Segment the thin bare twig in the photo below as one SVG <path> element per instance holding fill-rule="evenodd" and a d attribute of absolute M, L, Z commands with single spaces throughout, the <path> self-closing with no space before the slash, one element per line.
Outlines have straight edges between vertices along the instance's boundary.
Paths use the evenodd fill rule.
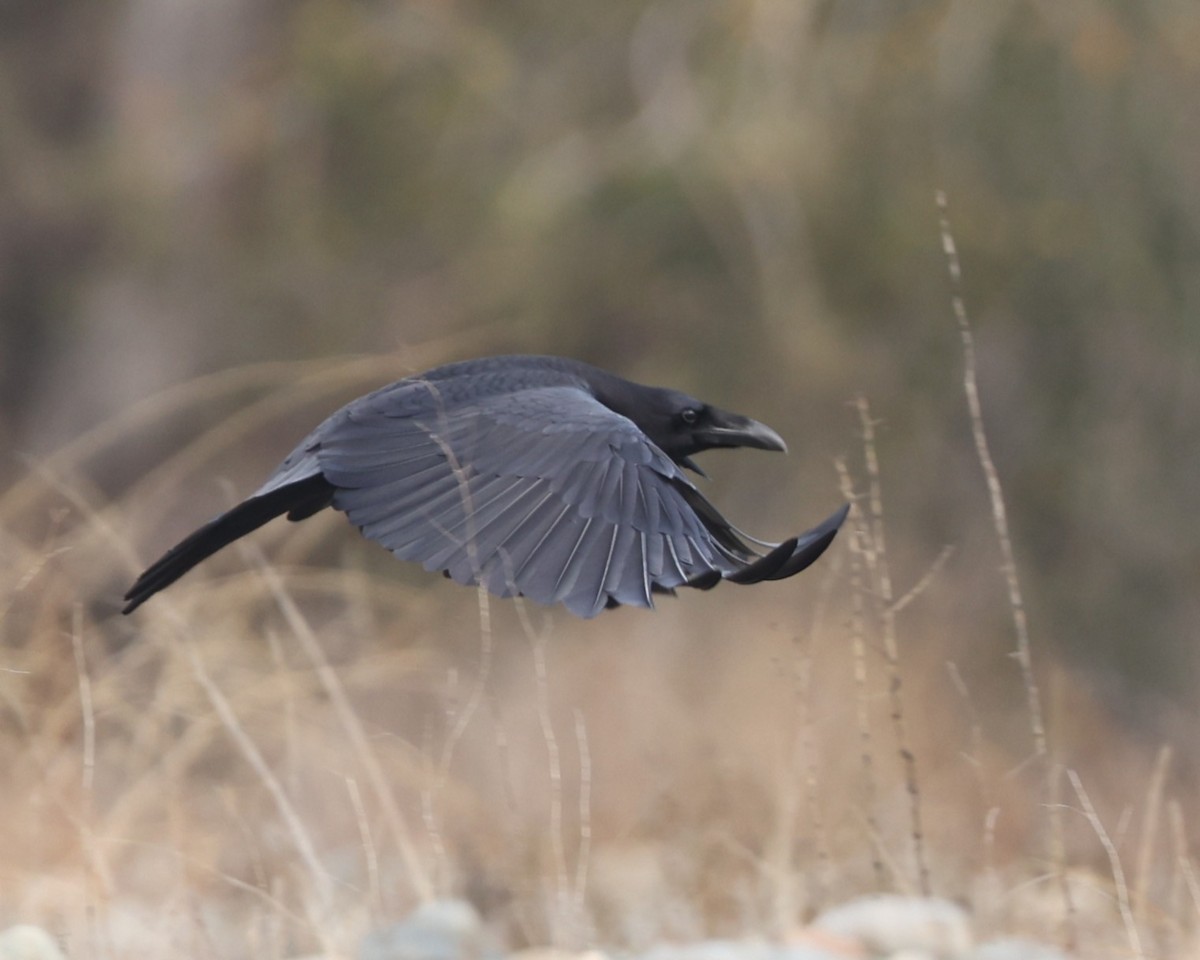
<path fill-rule="evenodd" d="M 812 714 L 812 698 L 810 694 L 812 675 L 812 644 L 821 636 L 827 608 L 836 578 L 840 577 L 843 553 L 839 551 L 828 565 L 814 611 L 811 633 L 812 641 L 805 649 L 804 674 L 798 679 L 801 713 L 801 744 L 806 757 L 804 775 L 806 802 L 813 833 L 813 839 L 817 865 L 817 889 L 809 903 L 820 902 L 833 886 L 833 861 L 824 818 L 818 798 L 818 774 L 815 725 Z"/>
<path fill-rule="evenodd" d="M 392 794 L 381 764 L 344 689 L 307 620 L 285 589 L 279 576 L 255 547 L 247 545 L 246 549 L 257 559 L 260 570 L 281 612 L 315 669 L 316 674 L 351 742 L 354 751 L 362 764 L 396 842 L 410 879 L 419 898 L 424 902 L 434 897 L 433 886 L 417 852 L 405 817 Z"/>
<path fill-rule="evenodd" d="M 1045 720 L 1040 691 L 1033 668 L 1030 636 L 1001 481 L 991 453 L 983 418 L 978 382 L 975 342 L 963 296 L 962 269 L 949 219 L 947 194 L 938 189 L 935 200 L 939 213 L 939 229 L 951 285 L 951 306 L 959 330 L 964 363 L 963 386 L 977 455 L 989 493 L 993 522 L 1002 559 L 1002 571 L 1007 587 L 1016 643 L 1014 655 L 1019 665 L 1025 689 L 1035 753 L 1045 776 L 1051 832 L 1051 859 L 1055 864 L 1066 918 L 1065 945 L 1069 951 L 1075 947 L 1074 908 L 1065 868 L 1065 842 L 1058 774 L 1050 764 Z"/>
<path fill-rule="evenodd" d="M 946 545 L 930 565 L 926 572 L 910 590 L 891 604 L 891 612 L 893 616 L 899 614 L 924 593 L 944 567 L 946 563 L 955 552 L 955 547 L 951 545 Z"/>
<path fill-rule="evenodd" d="M 1067 775 L 1083 808 L 1083 813 L 1096 834 L 1107 856 L 1115 885 L 1118 905 L 1130 944 L 1136 958 L 1144 960 L 1145 956 L 1141 942 L 1139 931 L 1132 912 L 1129 893 L 1123 869 L 1117 849 L 1103 825 L 1076 771 L 1068 768 Z"/>
<path fill-rule="evenodd" d="M 1037 755 L 1044 758 L 1048 755 L 1047 739 L 1040 693 L 1032 667 L 1031 646 L 1023 597 L 1016 565 L 1005 500 L 998 472 L 991 454 L 983 419 L 978 384 L 975 344 L 962 293 L 961 267 L 948 217 L 948 201 L 944 191 L 937 191 L 936 200 L 939 209 L 942 242 L 952 286 L 952 308 L 959 328 L 964 359 L 963 385 L 978 459 L 984 474 L 991 501 L 993 520 L 1002 557 L 1002 570 L 1007 583 L 1017 645 L 1015 655 L 1021 668 L 1027 694 L 1034 745 Z"/>
<path fill-rule="evenodd" d="M 72 612 L 72 630 L 71 637 L 77 673 L 84 735 L 82 784 L 84 797 L 84 818 L 89 821 L 92 809 L 94 792 L 96 745 L 94 709 L 91 684 L 84 653 L 82 636 L 83 632 L 82 610 L 81 605 L 76 604 Z"/>
<path fill-rule="evenodd" d="M 1140 840 L 1135 865 L 1133 900 L 1139 924 L 1144 924 L 1147 910 L 1150 906 L 1148 892 L 1154 852 L 1157 845 L 1159 819 L 1161 812 L 1163 791 L 1173 751 L 1169 745 L 1163 745 L 1158 751 L 1155 763 L 1147 788 Z"/>
<path fill-rule="evenodd" d="M 1172 799 L 1166 804 L 1172 837 L 1172 849 L 1174 864 L 1170 901 L 1170 914 L 1176 921 L 1173 926 L 1174 934 L 1170 956 L 1183 956 L 1184 931 L 1194 932 L 1200 919 L 1200 885 L 1190 857 L 1186 830 L 1181 805 L 1178 800 Z M 1184 921 L 1184 895 L 1185 891 L 1190 901 L 1189 921 Z"/>
<path fill-rule="evenodd" d="M 306 865 L 312 880 L 316 885 L 322 918 L 327 916 L 332 906 L 332 881 L 317 855 L 315 847 L 299 815 L 276 776 L 241 723 L 228 700 L 209 673 L 193 641 L 184 629 L 179 629 L 178 636 L 194 675 L 232 739 L 271 795 L 299 853 Z"/>
<path fill-rule="evenodd" d="M 882 637 L 889 674 L 888 689 L 892 723 L 898 751 L 903 765 L 906 790 L 909 796 L 910 830 L 920 892 L 927 897 L 932 893 L 931 879 L 925 854 L 920 792 L 916 758 L 908 732 L 904 704 L 896 620 L 897 607 L 894 603 L 892 581 L 886 553 L 884 514 L 881 477 L 875 443 L 875 422 L 871 417 L 866 397 L 860 396 L 856 404 L 862 430 L 863 447 L 869 482 L 870 532 L 864 553 L 868 573 L 874 577 L 881 606 Z"/>
<path fill-rule="evenodd" d="M 768 859 L 774 876 L 772 887 L 772 918 L 776 936 L 784 940 L 791 934 L 798 919 L 814 900 L 820 900 L 829 884 L 830 861 L 827 837 L 818 797 L 817 761 L 810 692 L 813 670 L 812 649 L 823 630 L 834 582 L 841 576 L 843 553 L 838 550 L 826 565 L 808 631 L 795 631 L 792 638 L 791 698 L 789 716 L 790 739 L 787 745 L 786 763 L 781 766 L 777 824 Z M 802 803 L 808 816 L 817 863 L 814 882 L 816 897 L 806 888 L 806 903 L 802 906 L 799 887 L 808 880 L 809 871 L 795 862 L 797 837 Z"/>
<path fill-rule="evenodd" d="M 851 629 L 856 697 L 856 713 L 861 751 L 861 765 L 863 770 L 865 819 L 872 838 L 880 838 L 881 834 L 875 812 L 877 790 L 875 778 L 869 711 L 869 696 L 866 655 L 864 586 L 862 576 L 865 531 L 858 500 L 845 463 L 839 460 L 835 462 L 843 495 L 852 505 L 849 521 L 850 542 L 850 575 L 852 599 Z M 885 867 L 880 851 L 881 843 L 872 843 L 872 866 L 879 889 L 884 889 L 886 881 Z"/>
<path fill-rule="evenodd" d="M 77 603 L 73 606 L 71 638 L 77 674 L 83 727 L 82 788 L 81 808 L 78 820 L 82 835 L 81 840 L 85 850 L 89 852 L 89 860 L 94 863 L 99 857 L 94 835 L 94 793 L 96 754 L 96 733 L 92 685 L 83 646 L 83 612 L 81 604 Z M 86 907 L 88 924 L 92 925 L 91 936 L 95 942 L 97 932 L 94 927 L 98 911 L 94 873 L 89 871 L 85 885 L 87 902 Z"/>
<path fill-rule="evenodd" d="M 556 926 L 561 926 L 566 918 L 562 915 L 569 899 L 570 885 L 568 879 L 563 832 L 563 787 L 560 751 L 550 712 L 546 652 L 546 635 L 542 634 L 531 638 L 536 681 L 536 708 L 540 727 L 547 752 L 548 773 L 550 782 L 549 836 L 555 880 L 555 906 Z M 556 944 L 561 939 L 560 930 L 556 938 Z"/>
<path fill-rule="evenodd" d="M 575 708 L 574 713 L 576 740 L 580 764 L 579 812 L 580 819 L 579 832 L 579 846 L 576 865 L 574 891 L 574 908 L 577 921 L 581 923 L 584 915 L 592 838 L 591 806 L 592 766 L 585 719 L 581 709 Z"/>
<path fill-rule="evenodd" d="M 378 855 L 358 783 L 353 777 L 346 775 L 344 778 L 354 811 L 363 848 L 368 877 L 369 904 L 372 911 L 378 911 L 381 906 L 381 887 Z"/>
<path fill-rule="evenodd" d="M 985 878 L 992 883 L 998 883 L 995 861 L 995 830 L 1001 808 L 991 803 L 983 759 L 984 755 L 984 739 L 982 723 L 966 682 L 955 661 L 946 661 L 945 665 L 952 684 L 957 692 L 966 712 L 970 730 L 970 752 L 963 755 L 972 772 L 984 821 L 983 844 L 983 868 Z"/>
<path fill-rule="evenodd" d="M 971 748 L 973 752 L 965 757 L 980 780 L 982 776 L 983 734 L 981 722 L 965 681 L 955 661 L 946 661 L 946 668 L 955 689 L 963 703 L 970 722 Z"/>
<path fill-rule="evenodd" d="M 454 476 L 466 526 L 466 532 L 462 544 L 466 549 L 477 587 L 478 614 L 480 625 L 480 668 L 465 705 L 457 714 L 455 722 L 444 744 L 439 774 L 439 790 L 447 775 L 454 752 L 484 697 L 490 675 L 493 645 L 490 599 L 483 578 L 479 559 L 473 491 L 470 484 L 470 474 L 448 442 L 436 432 L 431 431 L 431 437 L 441 451 Z M 438 386 L 428 381 L 422 381 L 433 396 L 439 408 L 439 424 L 447 431 L 444 405 Z M 446 539 L 455 539 L 450 531 L 441 529 Z"/>

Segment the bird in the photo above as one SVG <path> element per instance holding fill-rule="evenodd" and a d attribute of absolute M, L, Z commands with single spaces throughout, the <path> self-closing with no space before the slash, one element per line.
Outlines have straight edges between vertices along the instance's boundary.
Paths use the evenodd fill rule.
<path fill-rule="evenodd" d="M 744 585 L 790 577 L 810 566 L 829 546 L 848 513 L 848 504 L 808 531 L 775 544 L 749 537 L 724 518 L 684 472 L 706 476 L 692 458 L 705 450 L 744 447 L 786 452 L 786 444 L 776 431 L 746 416 L 728 412 L 676 390 L 638 384 L 577 360 L 550 356 L 490 356 L 450 363 L 384 386 L 340 408 L 305 437 L 251 496 L 193 532 L 146 569 L 124 595 L 126 615 L 218 550 L 280 516 L 299 522 L 330 506 L 401 560 L 417 562 L 464 585 L 480 585 L 499 597 L 522 596 L 587 619 L 618 605 L 653 608 L 655 596 L 684 587 L 711 589 L 723 580 Z"/>

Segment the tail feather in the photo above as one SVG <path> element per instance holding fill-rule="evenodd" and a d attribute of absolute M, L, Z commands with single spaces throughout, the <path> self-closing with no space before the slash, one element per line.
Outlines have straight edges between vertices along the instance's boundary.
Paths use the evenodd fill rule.
<path fill-rule="evenodd" d="M 189 570 L 225 546 L 258 528 L 277 516 L 288 514 L 289 519 L 302 519 L 329 505 L 332 498 L 333 488 L 322 475 L 317 474 L 260 496 L 252 497 L 201 527 L 171 549 L 142 573 L 124 596 L 127 602 L 121 613 L 128 615 L 156 593 L 173 583 Z"/>

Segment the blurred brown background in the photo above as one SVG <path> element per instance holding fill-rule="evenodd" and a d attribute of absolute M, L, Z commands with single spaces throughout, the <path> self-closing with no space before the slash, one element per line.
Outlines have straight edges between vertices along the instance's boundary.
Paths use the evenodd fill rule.
<path fill-rule="evenodd" d="M 445 340 L 442 359 L 495 351 L 567 353 L 647 381 L 679 385 L 775 424 L 794 446 L 789 463 L 718 464 L 728 509 L 777 535 L 836 500 L 830 458 L 854 451 L 856 423 L 844 403 L 863 393 L 879 418 L 894 545 L 914 573 L 946 543 L 987 568 L 988 513 L 961 400 L 959 356 L 932 195 L 946 189 L 979 345 L 986 420 L 1013 512 L 1017 546 L 1039 640 L 1105 685 L 1131 722 L 1150 722 L 1163 702 L 1192 708 L 1200 605 L 1200 512 L 1192 509 L 1200 467 L 1200 177 L 1200 14 L 1192 2 L 584 3 L 118 2 L 9 2 L 0 11 L 0 437 L 6 450 L 40 457 L 136 401 L 192 376 L 248 362 L 395 351 L 400 376 L 407 346 Z M 938 601 L 969 615 L 978 647 L 1007 644 L 999 581 L 994 619 L 972 594 L 941 590 Z M 157 434 L 100 466 L 99 481 L 114 495 L 170 438 Z M 263 468 L 330 404 L 300 412 L 252 468 Z M 755 483 L 761 468 L 788 497 Z"/>
<path fill-rule="evenodd" d="M 825 515 L 841 500 L 833 460 L 845 457 L 862 481 L 857 396 L 867 397 L 878 426 L 891 568 L 903 593 L 948 544 L 956 554 L 902 620 L 904 655 L 922 685 L 949 687 L 942 661 L 958 662 L 993 736 L 1020 757 L 1028 727 L 988 501 L 962 397 L 962 362 L 933 195 L 946 190 L 977 342 L 985 420 L 1009 505 L 1018 562 L 1056 742 L 1104 761 L 1112 728 L 1149 749 L 1171 741 L 1184 771 L 1194 764 L 1200 581 L 1200 8 L 1191 0 L 697 2 L 690 0 L 529 3 L 224 0 L 9 0 L 0 6 L 0 446 L 0 477 L 11 484 L 77 437 L 192 378 L 250 364 L 376 354 L 381 362 L 308 398 L 293 394 L 274 415 L 126 508 L 121 521 L 145 560 L 229 501 L 222 479 L 244 494 L 337 401 L 435 362 L 495 351 L 569 354 L 644 381 L 678 386 L 772 424 L 792 445 L 790 457 L 710 455 L 711 496 L 751 533 L 779 537 Z M 573 635 L 597 646 L 619 630 L 625 655 L 668 634 L 674 658 L 703 661 L 717 641 L 688 645 L 677 632 L 717 608 L 750 631 L 784 638 L 810 622 L 822 574 L 804 584 L 683 598 L 649 619 L 624 612 Z M 261 394 L 301 382 L 288 366 L 132 429 L 87 457 L 81 472 L 98 499 L 120 501 L 144 473 Z M 379 571 L 437 598 L 472 644 L 473 597 L 391 567 Z M 721 709 L 720 685 L 713 678 L 680 694 L 694 709 Z M 107 611 L 129 571 L 115 567 L 88 601 Z M 1054 705 L 1089 697 L 1103 728 Z"/>

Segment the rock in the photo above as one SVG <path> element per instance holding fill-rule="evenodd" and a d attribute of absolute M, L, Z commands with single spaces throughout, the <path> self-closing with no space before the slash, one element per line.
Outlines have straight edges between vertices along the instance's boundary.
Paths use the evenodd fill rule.
<path fill-rule="evenodd" d="M 795 943 L 784 946 L 771 945 L 756 941 L 740 941 L 712 940 L 683 945 L 658 945 L 641 955 L 640 960 L 843 960 L 859 955 L 836 952 L 804 943 Z"/>
<path fill-rule="evenodd" d="M 782 948 L 776 955 L 776 960 L 860 960 L 862 954 L 859 950 L 849 951 L 841 949 L 837 944 L 829 943 L 823 945 L 813 944 L 806 944 L 797 942 Z"/>
<path fill-rule="evenodd" d="M 967 960 L 1068 960 L 1067 955 L 1054 947 L 1018 938 L 1005 938 L 987 942 L 979 946 L 968 955 Z"/>
<path fill-rule="evenodd" d="M 357 960 L 479 960 L 485 956 L 482 921 L 473 907 L 465 901 L 443 900 L 423 904 L 405 919 L 388 927 L 370 933 L 362 940 Z"/>
<path fill-rule="evenodd" d="M 39 927 L 31 925 L 17 925 L 0 932 L 0 960 L 65 960 L 64 955 L 53 938 L 44 930 Z"/>
<path fill-rule="evenodd" d="M 858 941 L 868 951 L 886 956 L 912 950 L 912 957 L 952 958 L 964 956 L 971 947 L 972 937 L 966 912 L 954 902 L 936 898 L 920 898 L 895 895 L 880 895 L 856 899 L 826 911 L 813 922 L 811 928 Z"/>
<path fill-rule="evenodd" d="M 643 954 L 640 960 L 775 960 L 777 949 L 760 942 L 740 941 L 711 940 L 685 944 L 659 944 Z"/>

